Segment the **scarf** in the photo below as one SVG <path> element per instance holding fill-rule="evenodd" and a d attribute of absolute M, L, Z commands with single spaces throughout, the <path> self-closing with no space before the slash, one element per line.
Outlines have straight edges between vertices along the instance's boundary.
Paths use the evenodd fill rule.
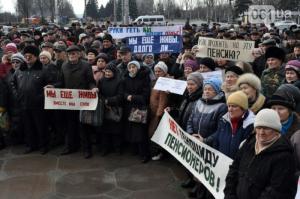
<path fill-rule="evenodd" d="M 257 155 L 263 151 L 264 150 L 268 148 L 278 140 L 281 136 L 278 132 L 277 135 L 271 140 L 263 143 L 263 145 L 260 145 L 256 140 L 255 147 L 255 154 Z"/>
<path fill-rule="evenodd" d="M 292 124 L 294 120 L 294 116 L 295 115 L 291 114 L 288 119 L 288 120 L 282 123 L 282 125 L 281 134 L 284 135 L 287 133 Z"/>

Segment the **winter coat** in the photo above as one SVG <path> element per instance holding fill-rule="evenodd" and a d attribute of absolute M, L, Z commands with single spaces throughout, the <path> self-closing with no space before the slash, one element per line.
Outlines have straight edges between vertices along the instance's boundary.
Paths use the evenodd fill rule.
<path fill-rule="evenodd" d="M 149 134 L 150 138 L 154 133 L 158 125 L 160 120 L 164 113 L 164 109 L 168 106 L 168 93 L 165 93 L 167 92 L 152 89 L 151 91 L 150 100 L 150 115 Z M 156 80 L 152 83 L 155 85 Z"/>
<path fill-rule="evenodd" d="M 109 48 L 103 48 L 102 51 L 104 53 L 108 56 L 109 61 L 115 60 L 117 56 L 117 48 L 113 45 Z"/>
<path fill-rule="evenodd" d="M 7 109 L 8 97 L 8 89 L 3 78 L 2 80 L 0 77 L 0 113 L 5 111 L 6 107 Z"/>
<path fill-rule="evenodd" d="M 118 72 L 121 79 L 126 78 L 127 74 L 128 76 L 128 72 L 127 65 L 128 63 L 121 62 L 119 65 L 117 65 Z M 133 59 L 130 60 L 133 61 Z"/>
<path fill-rule="evenodd" d="M 289 139 L 290 139 L 292 145 L 294 149 L 294 153 L 296 157 L 297 168 L 298 176 L 300 176 L 300 117 L 295 113 L 291 113 L 294 114 L 294 119 L 291 126 L 288 130 L 286 134 L 284 135 Z"/>
<path fill-rule="evenodd" d="M 53 63 L 51 62 L 48 64 L 43 66 L 45 70 L 46 70 L 48 74 L 50 79 L 49 78 L 50 84 L 57 84 L 55 83 L 59 82 L 60 78 L 62 74 L 61 73 L 61 68 L 60 68 Z"/>
<path fill-rule="evenodd" d="M 130 77 L 128 70 L 126 73 L 122 82 L 123 90 L 124 110 L 124 118 L 126 129 L 126 140 L 133 143 L 138 142 L 142 142 L 147 136 L 147 132 L 145 124 L 130 122 L 128 120 L 132 108 L 136 108 L 141 109 L 148 107 L 149 103 L 150 94 L 151 90 L 149 74 L 149 70 L 145 67 L 141 67 L 138 71 L 135 77 Z M 129 95 L 132 95 L 132 100 L 128 101 L 127 99 Z"/>
<path fill-rule="evenodd" d="M 283 68 L 281 65 L 280 69 L 269 69 L 269 68 L 264 70 L 261 77 L 262 91 L 262 93 L 265 97 L 270 98 L 274 93 L 277 89 L 282 83 L 285 78 L 284 66 Z"/>
<path fill-rule="evenodd" d="M 6 76 L 4 80 L 7 87 L 8 97 L 8 112 L 11 118 L 12 117 L 19 116 L 20 111 L 20 107 L 19 107 L 17 95 L 16 91 L 14 87 L 14 77 L 15 69 L 12 68 Z"/>
<path fill-rule="evenodd" d="M 239 90 L 238 86 L 236 85 L 229 86 L 228 83 L 227 85 L 225 81 L 222 85 L 222 90 L 225 94 L 226 100 L 228 97 L 228 96 L 234 92 Z"/>
<path fill-rule="evenodd" d="M 265 70 L 266 66 L 266 60 L 265 55 L 261 55 L 261 56 L 255 59 L 252 65 L 253 67 L 252 66 L 255 75 L 258 75 L 256 76 L 261 77 L 263 71 Z"/>
<path fill-rule="evenodd" d="M 187 90 L 184 94 L 184 98 L 185 97 L 181 104 L 179 108 L 178 114 L 178 118 L 176 118 L 177 122 L 181 127 L 185 131 L 187 127 L 187 123 L 190 116 L 191 115 L 196 103 L 197 103 L 197 100 L 201 98 L 203 92 L 202 88 L 199 88 L 198 90 L 191 94 L 188 94 Z"/>
<path fill-rule="evenodd" d="M 105 77 L 101 79 L 99 84 L 98 85 L 100 95 L 103 99 L 105 103 L 104 116 L 107 112 L 109 107 L 122 107 L 123 101 L 123 93 L 121 83 L 121 81 L 117 75 L 118 74 L 114 74 L 115 76 L 111 78 L 105 78 Z M 121 122 L 118 122 L 110 120 L 105 119 L 105 115 L 104 117 L 104 121 L 101 130 L 104 134 L 120 134 L 122 127 Z"/>
<path fill-rule="evenodd" d="M 12 67 L 11 64 L 8 64 L 0 63 L 0 78 L 4 78 L 8 73 Z"/>
<path fill-rule="evenodd" d="M 91 89 L 96 87 L 95 81 L 93 75 L 92 69 L 88 63 L 82 60 L 78 60 L 80 61 L 76 64 L 72 64 L 69 62 L 65 62 L 62 66 L 62 74 L 59 83 L 55 84 L 54 85 L 59 88 L 80 89 Z"/>
<path fill-rule="evenodd" d="M 45 87 L 48 83 L 49 84 L 50 77 L 47 73 L 45 69 L 44 70 L 42 64 L 38 59 L 31 68 L 28 67 L 24 65 L 20 67 L 21 68 L 14 73 L 13 83 L 12 81 L 14 91 L 12 92 L 17 95 L 18 103 L 22 109 L 43 109 L 44 99 L 44 85 Z"/>
<path fill-rule="evenodd" d="M 253 126 L 255 116 L 252 112 L 248 110 L 243 116 L 239 123 L 236 131 L 234 135 L 232 132 L 232 126 L 231 121 L 229 115 L 229 113 L 227 113 L 219 120 L 218 125 L 216 132 L 209 137 L 205 139 L 204 138 L 204 142 L 210 145 L 211 145 L 219 151 L 231 158 L 234 158 L 235 155 L 238 150 L 241 143 L 246 139 L 247 139 L 251 132 L 253 132 L 254 127 Z"/>
<path fill-rule="evenodd" d="M 215 132 L 217 127 L 218 122 L 223 115 L 227 112 L 227 106 L 225 103 L 225 97 L 223 91 L 216 96 L 212 99 L 204 99 L 202 98 L 198 100 L 197 101 L 193 111 L 189 118 L 188 122 L 187 123 L 187 133 L 192 134 L 196 133 L 200 134 L 203 138 L 205 138 L 209 136 Z"/>
<path fill-rule="evenodd" d="M 270 146 L 256 155 L 255 152 L 255 142 L 256 144 L 255 134 L 252 134 L 243 145 L 230 167 L 226 180 L 226 186 L 224 190 L 225 195 L 225 199 L 294 199 L 297 189 L 297 179 L 295 175 L 295 160 L 293 156 L 293 150 L 287 138 L 281 137 Z"/>

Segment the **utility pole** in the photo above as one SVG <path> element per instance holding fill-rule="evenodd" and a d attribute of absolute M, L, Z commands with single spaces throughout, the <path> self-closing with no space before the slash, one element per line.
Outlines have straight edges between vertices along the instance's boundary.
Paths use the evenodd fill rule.
<path fill-rule="evenodd" d="M 83 16 L 85 20 L 86 18 L 86 7 L 87 3 L 86 0 L 84 0 L 84 15 Z"/>
<path fill-rule="evenodd" d="M 55 0 L 55 21 L 58 25 L 60 21 L 59 20 L 59 5 L 58 1 L 60 0 Z"/>
<path fill-rule="evenodd" d="M 123 20 L 125 25 L 128 25 L 129 23 L 129 0 L 123 0 L 124 4 L 123 9 L 124 9 L 123 14 L 124 12 L 124 20 Z"/>
<path fill-rule="evenodd" d="M 114 23 L 116 26 L 117 22 L 117 0 L 114 0 Z"/>

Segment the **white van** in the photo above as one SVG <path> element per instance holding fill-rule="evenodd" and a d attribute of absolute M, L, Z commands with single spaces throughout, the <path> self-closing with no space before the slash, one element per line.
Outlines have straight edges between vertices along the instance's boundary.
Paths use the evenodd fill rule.
<path fill-rule="evenodd" d="M 154 24 L 159 24 L 164 25 L 165 23 L 165 17 L 162 15 L 146 15 L 144 16 L 140 16 L 134 20 L 134 23 L 141 24 L 149 24 L 147 25 Z"/>

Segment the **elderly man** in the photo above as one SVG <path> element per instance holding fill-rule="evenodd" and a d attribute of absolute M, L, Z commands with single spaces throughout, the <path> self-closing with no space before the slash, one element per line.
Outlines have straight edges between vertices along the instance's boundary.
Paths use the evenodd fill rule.
<path fill-rule="evenodd" d="M 226 179 L 226 186 L 224 190 L 225 195 L 225 199 L 252 199 L 256 198 L 289 199 L 294 199 L 296 194 L 297 186 L 297 179 L 295 174 L 296 170 L 295 165 L 295 159 L 293 154 L 293 150 L 288 140 L 281 136 L 280 132 L 282 127 L 281 125 L 280 118 L 274 110 L 268 109 L 262 109 L 257 115 L 254 123 L 255 133 L 247 139 L 237 154 L 231 166 Z"/>
<path fill-rule="evenodd" d="M 72 89 L 93 89 L 93 91 L 98 92 L 98 90 L 95 83 L 91 66 L 86 62 L 80 59 L 80 49 L 78 46 L 74 45 L 68 48 L 67 51 L 68 61 L 62 64 L 62 68 L 61 81 L 53 86 L 55 87 Z M 66 117 L 65 122 L 66 126 L 65 143 L 65 148 L 61 155 L 66 155 L 74 152 L 78 150 L 80 141 L 78 129 L 79 125 L 79 111 L 73 110 L 67 110 L 66 113 Z M 81 128 L 83 142 L 84 146 L 85 154 L 85 158 L 89 158 L 92 156 L 91 147 L 91 143 L 84 132 L 85 130 Z M 46 86 L 51 88 L 51 85 Z"/>

